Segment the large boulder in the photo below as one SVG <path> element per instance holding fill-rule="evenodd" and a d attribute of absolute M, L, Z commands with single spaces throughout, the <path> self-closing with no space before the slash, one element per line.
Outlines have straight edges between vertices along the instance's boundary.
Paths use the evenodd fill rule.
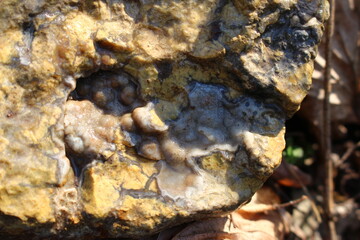
<path fill-rule="evenodd" d="M 47 1 L 39 0 L 1 0 L 0 5 L 0 235 L 4 239 L 18 238 L 47 239 L 51 238 L 72 239 L 114 238 L 119 237 L 137 238 L 150 235 L 168 227 L 205 217 L 225 214 L 246 203 L 280 163 L 284 146 L 284 123 L 298 108 L 310 87 L 314 60 L 323 31 L 323 23 L 328 16 L 328 6 L 326 0 L 159 0 L 80 1 L 76 0 Z"/>

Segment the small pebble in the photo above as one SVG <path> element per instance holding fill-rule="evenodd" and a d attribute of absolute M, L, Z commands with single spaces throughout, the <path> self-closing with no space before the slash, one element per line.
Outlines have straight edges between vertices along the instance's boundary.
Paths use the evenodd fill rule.
<path fill-rule="evenodd" d="M 115 88 L 119 88 L 118 87 L 122 88 L 129 84 L 129 80 L 124 76 L 120 75 L 118 76 L 112 77 L 111 82 L 111 86 Z"/>
<path fill-rule="evenodd" d="M 139 107 L 135 109 L 132 113 L 132 117 L 136 125 L 139 126 L 142 131 L 146 133 L 160 133 L 165 132 L 168 128 L 168 126 L 163 122 L 161 120 L 157 115 L 155 111 L 154 112 L 154 107 L 153 103 L 149 103 L 144 107 Z"/>
<path fill-rule="evenodd" d="M 94 101 L 96 104 L 97 105 L 101 107 L 105 107 L 107 103 L 107 99 L 104 92 L 100 91 L 98 91 L 94 93 L 93 97 Z"/>
<path fill-rule="evenodd" d="M 186 161 L 186 150 L 180 146 L 179 145 L 177 142 L 167 137 L 164 137 L 161 142 L 161 150 L 162 150 L 165 157 L 166 162 L 167 162 L 174 165 L 182 163 Z"/>
<path fill-rule="evenodd" d="M 125 105 L 131 105 L 136 99 L 136 91 L 134 87 L 130 85 L 127 85 L 121 92 L 120 97 L 120 101 Z"/>
<path fill-rule="evenodd" d="M 163 157 L 161 152 L 160 147 L 158 142 L 153 140 L 147 140 L 149 141 L 144 141 L 140 146 L 138 150 L 138 153 L 139 155 L 152 160 L 156 160 L 157 161 L 162 159 Z"/>
<path fill-rule="evenodd" d="M 136 129 L 133 119 L 134 118 L 132 118 L 130 113 L 126 113 L 128 114 L 125 114 L 121 117 L 120 122 L 122 129 L 126 131 L 131 132 L 135 131 Z"/>

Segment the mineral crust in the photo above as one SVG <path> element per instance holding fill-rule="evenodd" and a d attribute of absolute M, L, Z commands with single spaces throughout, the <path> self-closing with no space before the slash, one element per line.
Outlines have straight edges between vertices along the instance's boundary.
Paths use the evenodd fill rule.
<path fill-rule="evenodd" d="M 323 31 L 323 23 L 328 17 L 328 3 L 324 0 L 133 0 L 89 1 L 67 0 L 54 1 L 32 0 L 1 0 L 0 6 L 0 239 L 63 239 L 138 238 L 151 235 L 171 226 L 205 217 L 225 214 L 247 202 L 280 163 L 284 146 L 284 123 L 298 108 L 310 87 L 313 62 Z"/>

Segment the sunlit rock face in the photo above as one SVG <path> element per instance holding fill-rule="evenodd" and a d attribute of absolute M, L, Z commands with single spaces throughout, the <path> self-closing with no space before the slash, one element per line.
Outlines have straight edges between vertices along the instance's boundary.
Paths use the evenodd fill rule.
<path fill-rule="evenodd" d="M 7 239 L 25 237 L 35 239 L 87 239 L 125 237 L 136 238 L 150 235 L 171 226 L 203 217 L 224 214 L 244 204 L 263 183 L 280 162 L 284 145 L 284 122 L 298 109 L 310 86 L 314 59 L 328 13 L 327 1 L 319 0 L 256 0 L 108 1 L 25 1 L 3 0 L 0 5 L 0 237 Z"/>

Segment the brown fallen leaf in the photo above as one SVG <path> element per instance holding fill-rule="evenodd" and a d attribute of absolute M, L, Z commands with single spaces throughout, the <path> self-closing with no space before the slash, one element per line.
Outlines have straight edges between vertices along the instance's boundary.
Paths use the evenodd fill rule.
<path fill-rule="evenodd" d="M 303 186 L 301 185 L 307 186 L 311 184 L 312 183 L 312 179 L 310 175 L 304 172 L 296 166 L 285 161 L 282 161 L 281 165 L 277 168 L 272 176 L 273 179 L 281 185 L 288 187 L 300 188 Z"/>
<path fill-rule="evenodd" d="M 284 239 L 285 235 L 290 231 L 290 215 L 283 208 L 301 201 L 307 197 L 304 197 L 296 201 L 283 204 L 280 203 L 280 199 L 276 193 L 269 187 L 262 187 L 253 197 L 250 203 L 224 217 L 210 218 L 195 222 L 188 225 L 181 230 L 171 238 L 167 238 L 169 232 L 162 234 L 160 233 L 157 240 L 196 240 L 215 239 L 244 240 L 279 240 Z M 177 231 L 180 229 L 174 229 Z"/>
<path fill-rule="evenodd" d="M 280 198 L 271 188 L 267 187 L 262 187 L 253 197 L 250 203 L 232 213 L 231 218 L 236 228 L 252 233 L 252 239 L 283 239 L 289 228 L 288 223 L 284 222 L 282 214 L 285 214 L 281 211 L 275 206 L 280 204 Z"/>

